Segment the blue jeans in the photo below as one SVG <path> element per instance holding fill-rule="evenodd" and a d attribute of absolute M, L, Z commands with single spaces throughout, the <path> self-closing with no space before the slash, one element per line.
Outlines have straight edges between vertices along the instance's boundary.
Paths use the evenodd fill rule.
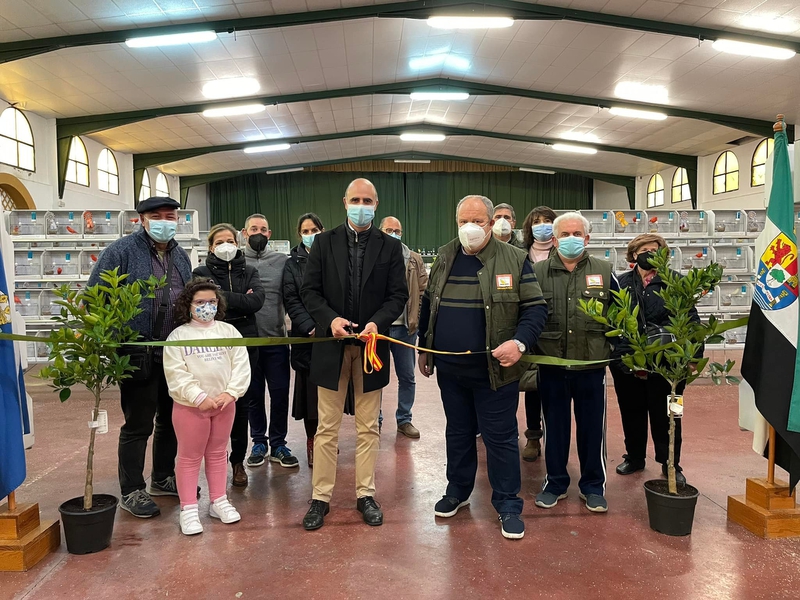
<path fill-rule="evenodd" d="M 473 378 L 444 373 L 439 369 L 437 376 L 446 418 L 447 494 L 464 502 L 473 491 L 478 464 L 476 433 L 480 428 L 487 454 L 487 472 L 492 491 L 492 504 L 498 513 L 521 514 L 524 501 L 518 496 L 521 486 L 520 457 L 518 443 L 518 427 L 516 415 L 519 401 L 518 382 L 510 383 L 496 390 L 491 389 L 487 373 L 482 379 Z"/>
<path fill-rule="evenodd" d="M 393 359 L 398 380 L 398 404 L 396 414 L 397 426 L 413 421 L 411 411 L 415 398 L 415 350 L 396 344 L 390 344 L 390 348 Z M 417 333 L 409 335 L 406 326 L 394 326 L 390 328 L 390 337 L 411 344 L 416 344 Z"/>
<path fill-rule="evenodd" d="M 286 445 L 286 437 L 288 429 L 290 378 L 289 346 L 263 346 L 258 348 L 257 360 L 251 362 L 251 384 L 242 401 L 247 402 L 249 410 L 250 433 L 254 444 L 262 443 L 273 449 Z M 267 416 L 265 402 L 265 394 L 268 387 L 270 398 L 269 433 L 267 439 Z"/>

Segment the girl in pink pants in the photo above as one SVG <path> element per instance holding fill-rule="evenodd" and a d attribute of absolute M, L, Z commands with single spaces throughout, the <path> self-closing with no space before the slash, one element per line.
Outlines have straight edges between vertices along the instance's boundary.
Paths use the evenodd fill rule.
<path fill-rule="evenodd" d="M 195 346 L 169 346 L 164 348 L 164 371 L 174 405 L 172 419 L 178 443 L 176 466 L 176 481 L 181 504 L 180 525 L 183 534 L 192 535 L 203 532 L 199 516 L 196 492 L 201 463 L 204 458 L 210 498 L 209 515 L 226 523 L 238 522 L 241 517 L 226 497 L 227 469 L 227 445 L 235 414 L 235 401 L 245 393 L 250 383 L 250 366 L 246 347 Z M 175 322 L 181 324 L 168 336 L 168 341 L 209 340 L 224 338 L 242 338 L 235 327 L 224 322 L 224 300 L 213 280 L 194 279 L 187 284 L 175 304 Z"/>

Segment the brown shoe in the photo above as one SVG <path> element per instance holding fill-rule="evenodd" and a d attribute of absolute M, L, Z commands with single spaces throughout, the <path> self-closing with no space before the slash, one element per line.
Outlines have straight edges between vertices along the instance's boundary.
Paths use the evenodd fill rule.
<path fill-rule="evenodd" d="M 242 463 L 238 463 L 233 465 L 233 472 L 232 485 L 236 487 L 246 487 L 248 484 L 248 476 Z"/>
<path fill-rule="evenodd" d="M 314 438 L 307 439 L 307 444 L 306 448 L 307 452 L 307 459 L 309 468 L 313 468 L 314 445 Z"/>
<path fill-rule="evenodd" d="M 537 460 L 541 454 L 541 449 L 540 440 L 536 439 L 528 439 L 525 447 L 522 452 L 522 459 L 528 462 L 533 462 Z"/>
<path fill-rule="evenodd" d="M 413 426 L 412 422 L 408 422 L 398 426 L 397 431 L 402 434 L 409 438 L 414 439 L 420 439 L 420 433 L 417 428 Z"/>

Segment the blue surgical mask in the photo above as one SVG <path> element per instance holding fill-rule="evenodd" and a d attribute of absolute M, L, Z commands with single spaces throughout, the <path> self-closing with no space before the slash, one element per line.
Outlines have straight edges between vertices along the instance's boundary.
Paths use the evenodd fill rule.
<path fill-rule="evenodd" d="M 548 241 L 552 238 L 553 234 L 553 227 L 552 223 L 542 223 L 533 225 L 532 230 L 533 237 L 537 241 L 544 242 Z"/>
<path fill-rule="evenodd" d="M 317 233 L 306 235 L 301 235 L 303 245 L 307 248 L 309 249 L 311 248 Z"/>
<path fill-rule="evenodd" d="M 394 233 L 388 234 L 392 237 L 398 240 L 401 240 L 401 235 L 398 234 L 393 232 Z"/>
<path fill-rule="evenodd" d="M 198 306 L 193 307 L 194 316 L 198 321 L 205 322 L 210 322 L 214 320 L 218 310 L 217 305 L 210 302 L 208 302 Z"/>
<path fill-rule="evenodd" d="M 149 225 L 148 234 L 156 243 L 166 243 L 173 239 L 176 233 L 177 228 L 177 224 L 175 221 L 165 220 L 152 220 L 148 219 Z"/>
<path fill-rule="evenodd" d="M 571 237 L 559 238 L 558 241 L 558 251 L 564 258 L 571 259 L 575 259 L 583 254 L 585 245 L 583 237 L 569 236 Z"/>
<path fill-rule="evenodd" d="M 373 221 L 375 211 L 374 206 L 350 204 L 347 209 L 347 217 L 354 226 L 359 227 L 364 227 L 368 225 Z"/>

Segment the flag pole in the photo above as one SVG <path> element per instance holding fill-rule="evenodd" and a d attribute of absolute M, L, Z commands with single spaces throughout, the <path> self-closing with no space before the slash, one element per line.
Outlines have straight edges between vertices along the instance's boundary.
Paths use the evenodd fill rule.
<path fill-rule="evenodd" d="M 775 463 L 776 441 L 776 432 L 773 426 L 769 425 L 768 459 L 768 467 L 767 482 L 770 484 L 774 484 L 775 478 Z"/>
<path fill-rule="evenodd" d="M 16 510 L 16 504 L 15 491 L 11 491 L 7 497 L 8 501 L 8 511 L 10 512 Z"/>

